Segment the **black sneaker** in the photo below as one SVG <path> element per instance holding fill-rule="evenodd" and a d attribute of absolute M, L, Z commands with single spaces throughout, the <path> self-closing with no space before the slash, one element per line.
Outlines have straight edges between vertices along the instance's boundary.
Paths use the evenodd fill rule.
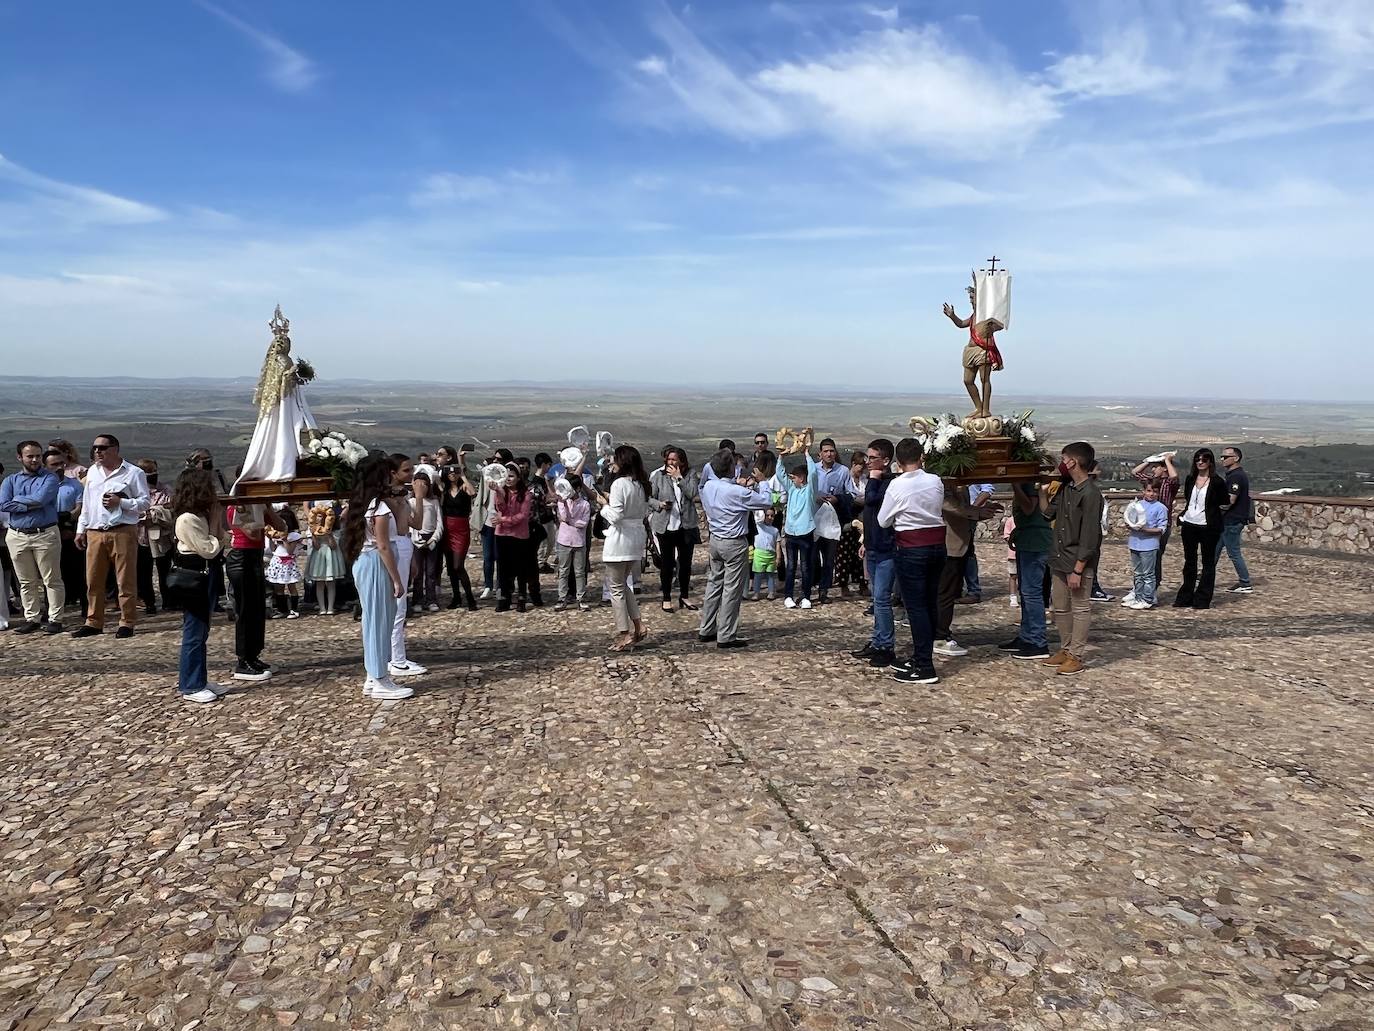
<path fill-rule="evenodd" d="M 906 672 L 913 668 L 914 663 L 912 658 L 898 660 L 894 659 L 889 665 L 889 671 L 896 673 L 901 673 Z"/>
<path fill-rule="evenodd" d="M 1018 651 L 1024 646 L 1025 642 L 1018 637 L 997 646 L 998 651 L 1013 653 Z"/>
<path fill-rule="evenodd" d="M 870 657 L 868 663 L 870 667 L 881 669 L 885 669 L 893 665 L 896 660 L 895 653 L 889 649 L 878 649 L 873 652 Z"/>
<path fill-rule="evenodd" d="M 917 684 L 935 684 L 940 679 L 933 669 L 922 670 L 915 668 L 908 668 L 900 671 L 893 669 L 891 678 L 900 683 Z"/>
<path fill-rule="evenodd" d="M 135 633 L 134 628 L 127 626 L 121 626 L 116 630 L 115 637 L 118 639 L 128 639 L 133 637 Z"/>
<path fill-rule="evenodd" d="M 16 628 L 13 632 L 17 635 L 25 635 L 33 633 L 41 629 L 42 624 L 35 622 L 27 622 Z"/>
<path fill-rule="evenodd" d="M 49 621 L 44 625 L 43 629 L 45 633 L 51 635 L 61 633 L 63 629 L 61 622 L 55 621 Z"/>
<path fill-rule="evenodd" d="M 1249 594 L 1253 593 L 1253 587 L 1248 584 L 1239 584 L 1229 589 L 1228 593 L 1237 594 Z"/>
<path fill-rule="evenodd" d="M 262 673 L 272 673 L 272 668 L 271 664 L 266 663 L 257 657 L 246 659 L 246 664 L 256 671 Z"/>
<path fill-rule="evenodd" d="M 270 671 L 257 669 L 253 664 L 246 660 L 242 660 L 237 663 L 232 679 L 244 681 L 257 682 L 268 680 L 271 676 Z"/>
<path fill-rule="evenodd" d="M 1011 657 L 1018 659 L 1045 659 L 1049 657 L 1049 651 L 1047 646 L 1037 646 L 1027 643 L 1023 643 L 1017 650 L 1011 653 Z"/>
<path fill-rule="evenodd" d="M 749 647 L 750 643 L 748 639 L 737 638 L 727 641 L 717 643 L 718 649 L 741 649 Z"/>
<path fill-rule="evenodd" d="M 1090 596 L 1090 600 L 1094 602 L 1109 602 L 1115 600 L 1115 596 L 1101 589 L 1095 589 Z"/>
<path fill-rule="evenodd" d="M 864 645 L 861 649 L 854 650 L 849 653 L 852 658 L 861 660 L 871 658 L 880 649 L 875 649 L 870 641 Z"/>
<path fill-rule="evenodd" d="M 83 638 L 98 635 L 102 633 L 102 629 L 88 624 L 84 624 L 72 632 L 71 636 L 74 638 Z"/>

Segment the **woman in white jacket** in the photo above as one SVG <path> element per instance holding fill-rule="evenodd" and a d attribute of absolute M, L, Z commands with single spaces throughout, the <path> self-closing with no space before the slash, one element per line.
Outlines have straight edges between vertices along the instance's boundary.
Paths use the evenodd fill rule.
<path fill-rule="evenodd" d="M 641 620 L 637 598 L 627 584 L 628 575 L 636 562 L 642 560 L 646 548 L 648 500 L 651 488 L 640 453 L 633 446 L 623 445 L 615 449 L 611 465 L 615 477 L 608 494 L 600 495 L 601 515 L 607 523 L 602 554 L 605 577 L 610 585 L 611 601 L 616 620 L 618 635 L 610 650 L 619 652 L 628 651 L 648 636 Z"/>

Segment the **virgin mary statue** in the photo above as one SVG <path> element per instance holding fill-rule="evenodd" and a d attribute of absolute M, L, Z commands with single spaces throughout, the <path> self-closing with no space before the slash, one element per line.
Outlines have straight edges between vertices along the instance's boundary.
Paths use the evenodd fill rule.
<path fill-rule="evenodd" d="M 295 479 L 303 430 L 317 431 L 317 425 L 305 399 L 295 363 L 290 355 L 289 323 L 278 304 L 270 323 L 273 339 L 266 354 L 253 400 L 258 409 L 258 420 L 243 466 L 239 482 L 246 480 L 282 481 Z"/>

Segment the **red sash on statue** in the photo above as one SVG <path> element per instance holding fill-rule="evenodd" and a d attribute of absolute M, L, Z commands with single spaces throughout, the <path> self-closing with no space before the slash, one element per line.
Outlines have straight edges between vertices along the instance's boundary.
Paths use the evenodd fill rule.
<path fill-rule="evenodd" d="M 986 351 L 994 371 L 999 371 L 1004 368 L 1003 361 L 995 341 L 995 334 L 990 331 L 986 341 L 977 334 L 974 323 L 970 322 L 969 326 L 970 338 L 970 343 Z"/>

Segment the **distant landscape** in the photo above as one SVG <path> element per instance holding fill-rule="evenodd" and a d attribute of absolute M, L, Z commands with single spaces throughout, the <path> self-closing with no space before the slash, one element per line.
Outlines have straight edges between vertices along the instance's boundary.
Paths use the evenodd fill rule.
<path fill-rule="evenodd" d="M 521 455 L 558 448 L 573 425 L 610 430 L 617 439 L 656 452 L 666 442 L 681 444 L 696 462 L 727 435 L 745 447 L 755 431 L 809 424 L 838 441 L 843 451 L 860 448 L 875 436 L 900 437 L 911 415 L 966 410 L 967 400 L 952 394 L 823 392 L 802 386 L 770 387 L 766 397 L 734 390 L 557 383 L 455 383 L 337 381 L 312 383 L 307 392 L 320 425 L 338 427 L 365 445 L 413 453 L 445 443 L 502 444 Z M 1078 438 L 1094 443 L 1110 477 L 1119 481 L 1144 455 L 1166 448 L 1189 454 L 1196 446 L 1240 445 L 1256 489 L 1342 496 L 1374 496 L 1374 405 L 1254 401 L 1167 401 L 1156 399 L 1085 399 L 1005 395 L 994 401 L 999 412 L 1035 411 L 1034 419 L 1053 447 Z M 95 432 L 110 431 L 119 435 L 128 458 L 151 457 L 176 470 L 192 447 L 210 447 L 222 468 L 231 469 L 243 455 L 254 425 L 249 379 L 152 380 L 13 377 L 0 382 L 0 459 L 12 468 L 14 443 L 26 437 L 71 439 L 83 455 Z"/>

